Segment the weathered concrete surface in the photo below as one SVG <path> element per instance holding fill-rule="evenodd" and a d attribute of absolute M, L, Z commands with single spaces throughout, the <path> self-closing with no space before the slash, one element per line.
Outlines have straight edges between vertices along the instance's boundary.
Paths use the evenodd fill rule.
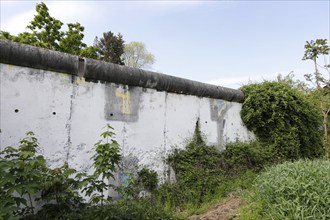
<path fill-rule="evenodd" d="M 125 156 L 130 155 L 138 159 L 138 164 L 144 164 L 152 167 L 162 172 L 164 165 L 161 159 L 175 146 L 182 147 L 186 141 L 193 133 L 196 121 L 200 119 L 202 130 L 205 134 L 209 143 L 221 146 L 230 141 L 249 139 L 251 135 L 243 125 L 240 116 L 241 104 L 221 100 L 169 93 L 117 84 L 88 82 L 81 78 L 66 74 L 4 64 L 0 64 L 1 76 L 1 148 L 10 145 L 16 145 L 28 130 L 36 133 L 43 150 L 50 163 L 55 166 L 67 161 L 77 169 L 86 169 L 90 164 L 89 158 L 92 154 L 93 145 L 99 140 L 102 127 L 109 123 L 115 128 L 117 139 Z"/>
<path fill-rule="evenodd" d="M 26 132 L 33 131 L 38 138 L 42 151 L 46 157 L 50 166 L 59 166 L 66 162 L 75 169 L 88 171 L 91 164 L 90 158 L 93 154 L 93 146 L 99 140 L 102 129 L 108 123 L 115 128 L 117 142 L 121 145 L 123 157 L 122 166 L 125 170 L 130 170 L 137 166 L 147 166 L 157 171 L 162 179 L 170 178 L 166 172 L 168 168 L 162 160 L 174 147 L 183 147 L 187 140 L 193 134 L 195 123 L 199 118 L 202 132 L 206 135 L 209 144 L 214 144 L 222 148 L 227 142 L 239 140 L 247 140 L 254 137 L 243 125 L 240 117 L 241 103 L 231 102 L 222 99 L 198 96 L 165 91 L 160 91 L 159 88 L 178 88 L 186 89 L 184 93 L 195 93 L 187 85 L 196 86 L 203 90 L 203 86 L 210 86 L 180 79 L 176 84 L 176 79 L 159 74 L 148 81 L 148 77 L 151 72 L 144 71 L 137 75 L 144 81 L 140 84 L 126 85 L 110 81 L 113 74 L 123 80 L 129 75 L 142 71 L 110 64 L 97 64 L 102 70 L 87 67 L 89 62 L 95 63 L 99 61 L 88 60 L 84 62 L 73 56 L 69 56 L 69 60 L 75 64 L 71 67 L 65 69 L 59 62 L 59 67 L 55 65 L 48 69 L 42 66 L 49 64 L 49 59 L 42 56 L 57 56 L 58 52 L 47 54 L 45 50 L 33 48 L 26 51 L 25 56 L 18 55 L 16 49 L 6 49 L 10 55 L 3 55 L 2 49 L 8 47 L 5 41 L 0 41 L 1 50 L 0 77 L 1 81 L 0 106 L 0 149 L 9 146 L 18 146 L 18 141 L 25 136 Z M 32 68 L 29 59 L 23 56 L 40 57 L 31 63 L 36 66 Z M 27 47 L 14 44 L 13 48 L 19 47 L 18 51 Z M 162 80 L 174 83 L 166 87 Z M 121 78 L 117 69 L 127 75 Z M 14 60 L 17 55 L 22 65 Z M 138 76 L 132 75 L 133 81 L 137 81 Z M 125 173 L 118 173 L 118 180 Z M 149 88 L 143 88 L 147 83 Z M 212 94 L 215 88 L 211 86 Z M 240 93 L 235 90 L 234 95 Z M 103 72 L 108 68 L 109 72 Z M 131 83 L 132 79 L 126 82 Z"/>
<path fill-rule="evenodd" d="M 0 40 L 0 62 L 3 63 L 29 67 L 34 68 L 66 73 L 72 75 L 78 75 L 88 80 L 96 81 L 104 81 L 113 83 L 154 89 L 158 91 L 165 91 L 171 93 L 191 95 L 202 97 L 207 97 L 229 101 L 238 102 L 243 102 L 244 98 L 243 91 L 203 83 L 163 74 L 118 65 L 90 59 L 81 59 L 76 56 L 27 45 L 17 43 L 6 40 Z"/>

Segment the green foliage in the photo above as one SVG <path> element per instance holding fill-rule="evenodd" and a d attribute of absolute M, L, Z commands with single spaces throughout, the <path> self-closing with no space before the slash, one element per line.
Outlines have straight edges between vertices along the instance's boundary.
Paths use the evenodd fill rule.
<path fill-rule="evenodd" d="M 0 159 L 0 169 L 1 173 L 0 180 L 0 203 L 2 207 L 0 210 L 0 216 L 5 217 L 3 218 L 10 216 L 10 213 L 14 211 L 15 215 L 27 215 L 34 214 L 33 195 L 42 189 L 42 185 L 38 184 L 42 181 L 43 174 L 46 169 L 46 164 L 43 156 L 37 154 L 38 144 L 37 140 L 34 136 L 33 132 L 28 132 L 27 137 L 21 140 L 19 148 L 7 147 L 2 151 L 0 153 L 2 156 Z"/>
<path fill-rule="evenodd" d="M 135 68 L 146 68 L 153 64 L 155 62 L 155 58 L 154 55 L 148 52 L 144 43 L 143 42 L 139 42 L 133 41 L 125 45 L 123 57 L 123 61 L 127 66 Z"/>
<path fill-rule="evenodd" d="M 84 33 L 83 35 L 84 27 L 79 23 L 67 23 L 68 29 L 67 31 L 62 31 L 63 22 L 53 17 L 49 14 L 49 10 L 45 3 L 42 2 L 36 5 L 36 14 L 33 19 L 27 27 L 29 30 L 29 32 L 24 32 L 20 33 L 16 36 L 11 35 L 9 32 L 4 31 L 0 31 L 0 39 L 5 39 L 13 41 L 20 43 L 27 44 L 44 48 L 55 50 L 89 58 L 98 59 L 98 51 L 96 47 L 92 46 L 87 47 L 87 44 L 83 43 Z"/>
<path fill-rule="evenodd" d="M 303 93 L 291 87 L 287 84 L 282 82 L 264 82 L 260 84 L 253 84 L 241 87 L 246 96 L 241 113 L 242 119 L 246 126 L 255 133 L 259 141 L 270 151 L 274 150 L 274 159 L 278 161 L 291 160 L 301 158 L 313 158 L 323 156 L 322 135 L 318 128 L 322 126 L 321 116 L 315 107 Z"/>
<path fill-rule="evenodd" d="M 262 170 L 266 166 L 273 163 L 274 153 L 272 149 L 267 148 L 262 145 L 257 141 L 253 141 L 251 142 L 240 142 L 230 143 L 226 145 L 226 149 L 222 152 L 221 157 L 221 168 L 225 171 L 226 176 L 230 177 L 234 177 L 243 174 L 248 171 L 258 172 Z"/>
<path fill-rule="evenodd" d="M 98 48 L 95 46 L 88 46 L 86 47 L 81 50 L 79 55 L 82 57 L 84 57 L 94 59 L 99 59 L 98 52 Z"/>
<path fill-rule="evenodd" d="M 63 218 L 68 215 L 74 210 L 75 211 L 79 210 L 83 205 L 83 199 L 79 193 L 81 185 L 76 176 L 75 177 L 72 175 L 77 174 L 76 170 L 69 167 L 67 163 L 64 163 L 64 165 L 60 167 L 53 169 L 49 169 L 44 173 L 43 178 L 43 186 L 40 198 L 37 198 L 36 201 L 42 200 L 45 203 L 37 214 L 36 216 L 40 216 L 40 218 L 54 219 L 59 218 Z"/>
<path fill-rule="evenodd" d="M 84 37 L 83 30 L 84 32 L 84 27 L 79 24 L 81 23 L 74 23 L 76 24 L 69 23 L 68 26 L 68 31 L 64 34 L 64 38 L 60 39 L 59 48 L 60 51 L 76 55 L 81 55 L 82 51 L 87 45 L 84 43 L 82 41 Z M 89 54 L 85 53 L 85 57 L 90 57 Z"/>
<path fill-rule="evenodd" d="M 121 57 L 124 52 L 124 42 L 123 37 L 120 33 L 116 36 L 115 34 L 110 31 L 109 32 L 105 32 L 103 33 L 103 37 L 98 40 L 96 45 L 98 49 L 100 55 L 100 59 L 104 61 L 122 65 L 124 65 L 124 63 Z"/>
<path fill-rule="evenodd" d="M 289 162 L 273 167 L 268 168 L 265 172 L 258 176 L 254 189 L 253 197 L 250 198 L 252 202 L 258 204 L 258 208 L 252 207 L 251 212 L 256 216 L 261 216 L 261 219 L 276 219 L 280 220 L 285 219 L 294 219 L 298 220 L 309 219 L 329 219 L 330 217 L 329 209 L 330 205 L 330 189 L 329 185 L 330 181 L 330 162 L 325 160 L 316 160 L 312 161 L 308 160 L 300 160 L 293 163 Z"/>
<path fill-rule="evenodd" d="M 167 183 L 160 186 L 156 193 L 158 201 L 168 210 L 176 211 L 185 209 L 194 210 L 201 208 L 203 203 L 209 204 L 214 200 L 224 197 L 228 193 L 237 189 L 243 189 L 250 186 L 255 175 L 254 173 L 260 171 L 265 165 L 270 163 L 268 151 L 257 142 L 243 143 L 240 142 L 228 144 L 225 151 L 220 152 L 215 146 L 209 146 L 205 143 L 203 135 L 200 130 L 199 123 L 197 121 L 194 134 L 191 140 L 184 149 L 176 149 L 168 156 L 167 160 L 169 164 L 175 172 L 176 178 L 176 183 Z"/>
<path fill-rule="evenodd" d="M 116 203 L 105 205 L 107 206 L 90 207 L 85 210 L 81 215 L 79 219 L 87 219 L 85 220 L 94 219 L 101 220 L 105 219 L 112 220 L 124 220 L 122 219 L 129 220 L 167 220 L 178 219 L 172 214 L 174 213 L 165 212 L 162 206 L 158 204 L 153 203 L 153 201 L 149 199 L 138 199 L 134 200 L 127 201 L 121 200 Z"/>
<path fill-rule="evenodd" d="M 115 179 L 114 174 L 121 158 L 119 145 L 114 138 L 115 134 L 112 127 L 108 124 L 105 131 L 101 134 L 102 139 L 97 142 L 94 147 L 95 149 L 95 153 L 92 157 L 94 170 L 93 174 L 84 179 L 84 182 L 88 184 L 83 190 L 87 196 L 91 196 L 91 204 L 101 204 L 110 202 L 111 198 L 105 198 L 104 192 L 110 188 L 115 188 L 110 182 L 110 178 Z"/>
<path fill-rule="evenodd" d="M 55 50 L 59 50 L 59 43 L 62 38 L 64 34 L 61 30 L 60 30 L 63 24 L 61 21 L 50 16 L 49 11 L 45 3 L 41 2 L 41 3 L 36 5 L 36 10 L 37 14 L 34 17 L 34 18 L 27 27 L 29 29 L 33 32 L 31 34 L 35 40 L 32 45 L 33 45 L 46 48 Z M 21 38 L 20 34 L 17 38 Z"/>
<path fill-rule="evenodd" d="M 314 73 L 310 73 L 305 75 L 306 80 L 316 85 L 316 89 L 312 92 L 312 96 L 318 103 L 319 110 L 322 114 L 323 118 L 323 122 L 322 124 L 323 128 L 324 140 L 324 146 L 326 157 L 330 158 L 330 143 L 329 132 L 330 134 L 329 128 L 330 124 L 329 120 L 330 108 L 330 79 L 324 76 L 320 70 L 322 68 L 327 71 L 328 74 L 330 74 L 330 64 L 324 63 L 324 66 L 322 66 L 317 63 L 317 59 L 322 55 L 324 56 L 329 54 L 330 48 L 327 44 L 327 39 L 318 39 L 314 41 L 312 39 L 310 42 L 306 41 L 304 55 L 303 60 L 309 60 L 313 61 L 314 67 Z"/>
<path fill-rule="evenodd" d="M 137 179 L 138 185 L 140 185 L 143 189 L 148 191 L 151 192 L 155 191 L 158 185 L 158 176 L 156 172 L 152 170 L 146 168 L 142 168 L 137 174 L 138 174 L 138 178 Z"/>
<path fill-rule="evenodd" d="M 193 138 L 187 145 L 185 149 L 175 149 L 172 155 L 169 155 L 167 160 L 169 164 L 173 169 L 175 171 L 178 187 L 183 193 L 182 197 L 185 203 L 189 201 L 194 204 L 199 205 L 204 202 L 207 195 L 214 193 L 216 188 L 222 180 L 221 178 L 222 170 L 219 163 L 220 153 L 214 146 L 207 146 L 201 134 L 199 126 L 199 121 L 197 121 Z"/>
<path fill-rule="evenodd" d="M 114 134 L 114 129 L 109 125 L 107 125 L 106 128 L 107 130 L 101 134 L 102 140 L 98 141 L 95 145 L 95 152 L 96 152 L 92 158 L 94 162 L 93 161 L 93 166 L 95 169 L 95 175 L 100 176 L 101 176 L 102 180 L 111 178 L 115 178 L 114 177 L 113 173 L 116 171 L 116 167 L 121 159 L 120 150 L 119 144 L 117 142 L 114 138 L 115 132 Z"/>
<path fill-rule="evenodd" d="M 330 49 L 328 45 L 327 44 L 327 39 L 315 39 L 317 40 L 306 41 L 305 48 L 305 52 L 303 58 L 303 60 L 315 60 L 321 55 L 325 55 L 329 54 Z"/>

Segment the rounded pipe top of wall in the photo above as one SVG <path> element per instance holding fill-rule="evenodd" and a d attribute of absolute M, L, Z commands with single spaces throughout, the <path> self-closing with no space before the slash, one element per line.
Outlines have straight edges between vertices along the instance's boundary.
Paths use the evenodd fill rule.
<path fill-rule="evenodd" d="M 172 93 L 191 95 L 202 97 L 206 97 L 235 102 L 244 102 L 244 95 L 242 91 L 219 86 L 212 85 L 191 80 L 158 73 L 105 62 L 86 58 L 82 59 L 76 56 L 60 52 L 14 42 L 6 40 L 0 40 L 0 62 L 3 63 L 16 65 L 65 73 L 80 76 L 90 80 L 97 80 L 110 82 L 114 83 L 153 89 L 160 91 L 164 91 Z"/>
<path fill-rule="evenodd" d="M 68 73 L 69 74 L 78 75 L 79 60 L 77 56 L 72 55 L 60 52 L 47 49 L 19 43 L 13 42 L 8 40 L 4 40 L 0 39 L 0 62 L 3 63 L 21 66 L 47 70 L 58 72 Z"/>

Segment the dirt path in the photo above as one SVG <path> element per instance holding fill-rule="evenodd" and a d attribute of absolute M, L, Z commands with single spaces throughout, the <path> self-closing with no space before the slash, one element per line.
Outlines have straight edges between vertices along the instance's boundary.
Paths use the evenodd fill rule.
<path fill-rule="evenodd" d="M 188 218 L 188 220 L 231 220 L 236 219 L 236 220 L 240 217 L 238 211 L 241 205 L 242 205 L 242 201 L 240 199 L 237 195 L 231 195 L 221 203 L 207 212 L 203 214 L 198 215 L 194 215 Z"/>

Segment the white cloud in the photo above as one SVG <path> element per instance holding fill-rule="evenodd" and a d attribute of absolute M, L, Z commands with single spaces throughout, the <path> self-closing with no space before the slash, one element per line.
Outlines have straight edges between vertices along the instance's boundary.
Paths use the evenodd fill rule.
<path fill-rule="evenodd" d="M 61 20 L 64 24 L 69 23 L 74 23 L 78 21 L 83 24 L 84 20 L 91 19 L 91 14 L 98 14 L 96 9 L 91 2 L 85 2 L 81 1 L 77 2 L 73 1 L 51 1 L 49 2 L 45 2 L 49 10 L 50 15 L 55 18 Z M 8 17 L 1 16 L 1 30 L 10 32 L 11 34 L 16 35 L 19 33 L 26 31 L 26 27 L 33 18 L 36 13 L 35 6 L 37 2 L 32 2 L 34 3 L 25 6 L 29 6 L 21 12 L 15 11 L 12 6 L 19 6 L 19 3 L 15 2 L 15 5 L 11 4 L 1 4 L 1 11 L 10 10 L 12 11 L 13 16 Z"/>
<path fill-rule="evenodd" d="M 28 22 L 32 20 L 34 16 L 35 10 L 29 10 L 22 13 L 20 13 L 8 20 L 1 21 L 1 30 L 3 31 L 7 31 L 14 35 L 16 35 L 19 33 L 26 31 L 26 27 L 28 24 Z"/>
<path fill-rule="evenodd" d="M 283 76 L 287 75 L 291 72 L 293 72 L 295 80 L 296 79 L 300 79 L 298 80 L 304 81 L 304 74 L 308 72 L 307 70 L 303 69 L 294 69 L 296 70 L 284 71 L 279 71 L 275 73 L 261 74 L 255 74 L 246 76 L 230 77 L 225 77 L 218 79 L 211 80 L 204 82 L 211 84 L 236 89 L 251 82 L 252 83 L 257 83 L 262 82 L 265 80 L 275 80 L 278 75 L 278 74 L 282 74 Z"/>
<path fill-rule="evenodd" d="M 75 23 L 78 19 L 80 23 L 81 22 L 83 22 L 79 20 L 85 20 L 92 19 L 92 17 L 98 13 L 97 7 L 97 4 L 92 2 L 86 1 L 53 1 L 49 2 L 45 2 L 49 10 L 50 15 L 60 20 L 65 23 Z"/>

